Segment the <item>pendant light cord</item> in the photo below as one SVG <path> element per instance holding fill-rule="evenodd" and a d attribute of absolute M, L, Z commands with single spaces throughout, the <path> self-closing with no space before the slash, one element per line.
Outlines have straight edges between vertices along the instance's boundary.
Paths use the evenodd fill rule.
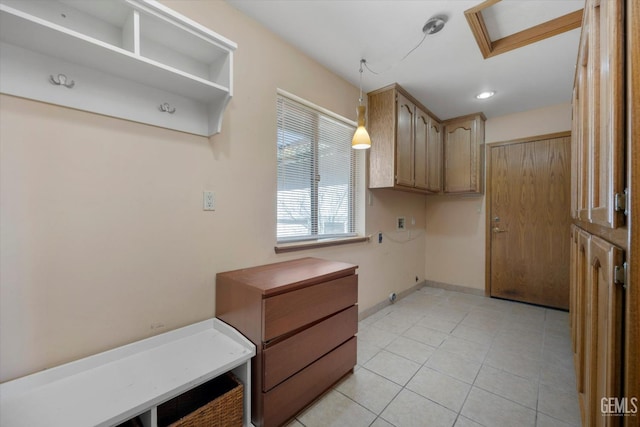
<path fill-rule="evenodd" d="M 364 61 L 364 66 L 372 73 L 376 75 L 388 72 L 394 68 L 402 62 L 412 53 L 421 46 L 428 35 L 436 34 L 443 29 L 448 19 L 448 15 L 438 15 L 430 18 L 422 28 L 423 37 L 420 41 L 399 60 L 393 64 L 387 69 L 383 71 L 373 71 Z"/>
<path fill-rule="evenodd" d="M 427 32 L 423 32 L 423 36 L 419 43 L 409 51 L 399 60 L 393 64 L 385 70 L 381 71 L 375 71 L 370 68 L 367 64 L 366 60 L 361 60 L 361 67 L 360 71 L 362 74 L 362 65 L 364 65 L 372 74 L 377 75 L 385 73 L 390 71 L 402 62 L 412 53 L 422 45 L 428 34 Z"/>
<path fill-rule="evenodd" d="M 360 66 L 359 70 L 360 76 L 359 87 L 360 85 L 359 105 L 362 105 L 363 99 L 362 85 L 363 71 L 363 64 L 366 68 L 366 58 L 365 60 L 364 58 L 360 60 Z"/>

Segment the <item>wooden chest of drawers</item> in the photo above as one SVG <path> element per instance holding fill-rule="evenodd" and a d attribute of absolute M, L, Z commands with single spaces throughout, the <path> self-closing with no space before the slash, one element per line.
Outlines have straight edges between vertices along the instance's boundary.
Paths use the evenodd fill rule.
<path fill-rule="evenodd" d="M 357 301 L 358 282 L 355 265 L 312 258 L 305 258 L 278 263 L 217 274 L 216 297 L 216 316 L 237 329 L 256 345 L 256 355 L 252 361 L 252 423 L 259 427 L 273 427 L 282 425 L 354 368 L 356 363 Z"/>

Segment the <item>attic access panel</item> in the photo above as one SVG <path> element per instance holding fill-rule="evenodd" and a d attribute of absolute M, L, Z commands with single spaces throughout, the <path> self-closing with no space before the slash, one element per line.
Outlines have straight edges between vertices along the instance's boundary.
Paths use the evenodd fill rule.
<path fill-rule="evenodd" d="M 580 27 L 582 22 L 583 9 L 579 9 L 555 18 L 539 23 L 535 23 L 536 16 L 557 16 L 564 12 L 559 10 L 555 12 L 548 10 L 548 6 L 552 4 L 556 7 L 566 2 L 544 2 L 542 13 L 532 13 L 521 8 L 531 6 L 532 2 L 521 2 L 517 6 L 514 1 L 507 1 L 497 6 L 496 5 L 503 0 L 487 0 L 474 7 L 465 11 L 465 16 L 482 54 L 485 59 L 495 56 Z M 512 33 L 508 32 L 519 26 L 524 29 Z M 520 24 L 514 24 L 514 20 L 520 22 Z M 537 2 L 538 7 L 543 2 Z M 502 37 L 502 33 L 509 34 Z M 483 10 L 487 16 L 483 16 Z"/>

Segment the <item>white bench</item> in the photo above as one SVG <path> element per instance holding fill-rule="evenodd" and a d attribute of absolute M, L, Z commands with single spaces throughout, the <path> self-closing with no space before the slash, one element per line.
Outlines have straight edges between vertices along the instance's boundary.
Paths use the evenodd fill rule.
<path fill-rule="evenodd" d="M 232 371 L 244 385 L 244 426 L 250 425 L 250 360 L 255 354 L 255 346 L 234 329 L 216 318 L 204 321 L 8 382 L 0 384 L 0 425 L 4 427 L 71 426 L 83 427 L 96 426 L 113 426 L 139 415 L 145 427 L 156 427 L 158 405 L 226 372 Z"/>

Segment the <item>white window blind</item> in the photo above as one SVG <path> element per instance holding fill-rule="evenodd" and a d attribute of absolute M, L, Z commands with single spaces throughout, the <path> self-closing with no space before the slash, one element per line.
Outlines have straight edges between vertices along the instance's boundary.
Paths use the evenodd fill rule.
<path fill-rule="evenodd" d="M 355 129 L 354 125 L 333 115 L 279 94 L 277 100 L 277 147 L 278 169 L 277 198 L 277 238 L 279 242 L 353 236 L 356 234 L 356 155 L 351 148 L 351 140 Z"/>

